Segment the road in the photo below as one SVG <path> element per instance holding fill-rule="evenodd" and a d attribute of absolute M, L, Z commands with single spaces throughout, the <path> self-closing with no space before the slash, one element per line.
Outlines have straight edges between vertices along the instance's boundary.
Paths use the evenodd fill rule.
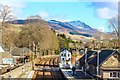
<path fill-rule="evenodd" d="M 35 73 L 32 80 L 39 80 L 37 79 L 44 80 L 48 80 L 46 79 L 55 80 L 65 80 L 65 79 L 61 71 L 60 70 L 58 64 L 59 66 L 58 62 L 59 64 L 58 59 L 58 57 L 46 57 L 48 58 L 43 58 L 41 59 L 40 57 L 37 63 L 35 63 L 36 68 L 35 69 Z"/>

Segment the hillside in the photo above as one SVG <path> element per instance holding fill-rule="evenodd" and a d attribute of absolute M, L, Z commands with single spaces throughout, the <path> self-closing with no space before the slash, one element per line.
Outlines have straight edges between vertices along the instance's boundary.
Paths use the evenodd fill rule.
<path fill-rule="evenodd" d="M 102 39 L 100 38 L 104 39 L 102 38 L 107 39 L 105 38 L 110 37 L 110 34 L 108 33 L 100 32 L 99 30 L 95 29 L 83 22 L 79 20 L 67 22 L 63 22 L 54 20 L 45 21 L 48 23 L 48 24 L 50 28 L 54 29 L 57 33 L 58 34 L 62 34 L 60 33 L 65 34 L 66 34 L 67 37 L 70 37 L 74 40 L 80 40 L 87 41 L 89 40 Z M 34 22 L 35 20 L 35 22 L 38 20 L 29 19 L 25 19 L 27 20 L 16 20 L 9 23 L 16 24 L 25 24 L 29 22 Z"/>
<path fill-rule="evenodd" d="M 47 27 L 49 26 L 45 21 L 41 20 L 39 22 L 27 24 L 28 25 L 18 24 L 7 24 L 5 25 L 7 26 L 3 27 L 3 31 L 1 32 L 3 32 L 2 36 L 4 37 L 2 37 L 3 45 L 4 45 L 6 49 L 10 47 L 10 46 L 13 47 L 29 47 L 29 45 L 33 46 L 34 45 L 32 44 L 37 45 L 38 50 L 40 48 L 41 50 L 45 49 L 43 50 L 57 50 L 59 46 L 57 37 L 53 31 L 49 28 Z"/>
<path fill-rule="evenodd" d="M 91 27 L 85 23 L 78 20 L 77 21 L 63 22 L 58 21 L 54 20 L 50 20 L 49 22 L 48 20 L 48 23 L 52 29 L 53 27 L 54 31 L 55 29 L 57 33 L 62 33 L 63 35 L 63 33 L 67 35 L 67 37 L 70 37 L 74 40 L 80 40 L 87 41 L 92 40 L 99 39 L 103 38 L 102 39 L 104 38 L 105 39 L 111 36 L 110 35 L 110 34 L 102 32 L 101 32 L 98 30 Z"/>

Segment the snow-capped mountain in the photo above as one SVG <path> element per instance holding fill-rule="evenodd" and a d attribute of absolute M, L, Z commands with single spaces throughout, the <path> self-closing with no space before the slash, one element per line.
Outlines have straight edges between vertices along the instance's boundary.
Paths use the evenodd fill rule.
<path fill-rule="evenodd" d="M 51 20 L 47 22 L 49 23 L 49 24 L 53 29 L 58 30 L 62 28 L 62 29 L 66 29 L 72 31 L 78 31 L 76 32 L 82 31 L 86 32 L 91 33 L 97 30 L 93 28 L 92 28 L 88 25 L 83 22 L 79 21 L 80 20 L 67 22 L 62 22 L 54 20 Z"/>

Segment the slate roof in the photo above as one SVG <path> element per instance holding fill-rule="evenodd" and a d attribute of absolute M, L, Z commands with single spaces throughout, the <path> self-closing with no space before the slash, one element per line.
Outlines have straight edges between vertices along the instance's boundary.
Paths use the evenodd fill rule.
<path fill-rule="evenodd" d="M 99 66 L 105 61 L 113 54 L 117 52 L 118 53 L 117 51 L 111 50 L 102 50 L 99 54 Z M 97 56 L 93 57 L 89 62 L 88 60 L 88 64 L 91 64 L 97 66 Z"/>
<path fill-rule="evenodd" d="M 83 54 L 83 58 L 82 56 L 79 61 L 80 61 L 80 66 L 83 66 L 85 63 L 85 57 L 87 57 L 87 62 L 93 54 L 97 54 L 97 51 L 95 51 L 89 50 L 91 51 L 87 51 L 87 52 L 84 56 Z"/>
<path fill-rule="evenodd" d="M 4 52 L 4 54 L 2 54 L 2 58 L 11 58 L 12 57 L 10 53 L 8 52 Z"/>
<path fill-rule="evenodd" d="M 66 48 L 61 48 L 60 51 L 61 52 L 65 50 L 68 50 L 66 51 L 72 52 L 70 51 Z"/>
<path fill-rule="evenodd" d="M 24 51 L 24 55 L 30 54 L 29 53 L 30 50 L 27 48 L 15 48 L 11 50 L 11 54 L 14 56 L 22 56 L 23 55 L 23 51 Z"/>

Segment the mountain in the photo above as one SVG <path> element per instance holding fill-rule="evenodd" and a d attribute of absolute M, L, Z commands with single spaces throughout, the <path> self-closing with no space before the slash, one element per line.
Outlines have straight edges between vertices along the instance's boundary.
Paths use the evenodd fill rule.
<path fill-rule="evenodd" d="M 81 40 L 85 41 L 88 40 L 86 41 L 90 40 L 99 39 L 99 40 L 104 38 L 105 39 L 111 36 L 110 35 L 110 34 L 103 32 L 100 31 L 91 27 L 85 23 L 79 20 L 74 21 L 64 22 L 53 20 L 49 20 L 51 21 L 48 21 L 49 26 L 55 30 L 56 30 L 57 33 L 62 33 L 66 34 L 67 37 L 70 37 L 74 40 Z"/>
<path fill-rule="evenodd" d="M 108 33 L 101 32 L 98 30 L 91 27 L 85 23 L 79 20 L 66 22 L 63 22 L 55 20 L 50 20 L 48 21 L 47 21 L 50 28 L 54 29 L 57 33 L 61 33 L 64 34 L 62 33 L 66 34 L 67 37 L 71 37 L 72 39 L 79 40 L 83 39 L 84 40 L 89 38 L 89 39 L 93 40 L 93 38 L 96 39 L 101 39 L 99 38 L 104 37 L 105 39 L 104 34 L 106 37 L 106 33 L 108 36 Z M 15 20 L 10 22 L 10 23 L 15 24 L 24 24 L 29 23 L 36 22 L 39 20 L 35 19 L 28 19 L 24 20 Z"/>
<path fill-rule="evenodd" d="M 93 28 L 92 28 L 88 25 L 85 24 L 85 23 L 78 20 L 79 21 L 75 21 L 65 22 L 77 28 L 83 29 L 86 30 L 93 30 Z"/>
<path fill-rule="evenodd" d="M 75 32 L 75 31 L 78 32 L 83 32 L 92 34 L 93 33 L 97 31 L 99 31 L 95 29 L 90 27 L 89 25 L 85 24 L 85 23 L 78 20 L 77 21 L 63 22 L 58 21 L 54 20 L 50 20 L 49 22 L 48 20 L 48 23 L 51 27 L 52 28 L 56 30 L 64 29 L 65 30 Z"/>
<path fill-rule="evenodd" d="M 56 30 L 57 29 L 58 30 L 60 28 L 65 28 L 70 30 L 74 30 L 74 27 L 71 25 L 67 23 L 54 20 L 50 20 L 49 22 L 48 20 L 49 25 L 54 29 Z"/>
<path fill-rule="evenodd" d="M 14 24 L 24 24 L 37 22 L 40 20 L 36 19 L 29 19 L 21 20 L 17 19 L 19 20 L 14 20 L 9 22 L 9 23 Z"/>
<path fill-rule="evenodd" d="M 82 31 L 90 31 L 88 32 L 92 31 L 95 31 L 95 29 L 91 28 L 91 27 L 83 22 L 79 21 L 80 20 L 67 22 L 62 22 L 54 20 L 50 20 L 49 22 L 48 20 L 48 25 L 49 23 L 50 27 L 56 30 L 62 29 L 66 29 L 72 31 L 79 31 L 77 32 Z M 35 22 L 38 20 L 34 19 L 28 19 L 24 20 L 15 20 L 10 22 L 10 23 L 15 24 L 25 24 L 31 22 Z"/>

